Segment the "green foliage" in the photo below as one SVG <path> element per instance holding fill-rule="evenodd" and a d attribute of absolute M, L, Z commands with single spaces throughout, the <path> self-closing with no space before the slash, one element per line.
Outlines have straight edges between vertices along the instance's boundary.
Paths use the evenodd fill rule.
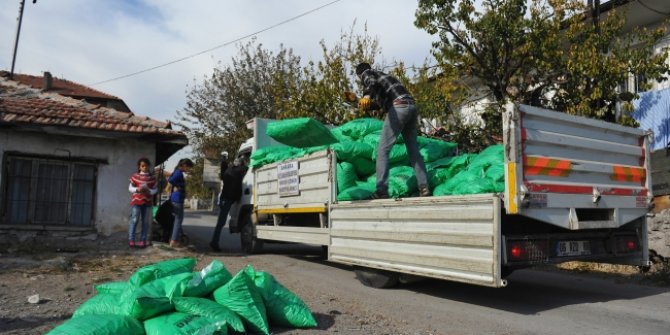
<path fill-rule="evenodd" d="M 495 102 L 502 103 L 512 101 L 613 121 L 617 102 L 630 101 L 630 97 L 621 97 L 616 88 L 632 73 L 656 80 L 664 80 L 669 69 L 664 60 L 665 54 L 653 55 L 653 45 L 664 35 L 664 28 L 653 30 L 635 29 L 629 33 L 624 30 L 624 16 L 620 11 L 610 10 L 596 26 L 589 16 L 583 0 L 552 0 L 540 1 L 512 0 L 480 0 L 482 11 L 478 10 L 473 0 L 419 0 L 415 25 L 440 38 L 433 45 L 433 53 L 444 72 L 456 71 L 466 78 L 474 78 L 489 90 Z M 624 114 L 619 123 L 630 124 L 632 120 Z"/>

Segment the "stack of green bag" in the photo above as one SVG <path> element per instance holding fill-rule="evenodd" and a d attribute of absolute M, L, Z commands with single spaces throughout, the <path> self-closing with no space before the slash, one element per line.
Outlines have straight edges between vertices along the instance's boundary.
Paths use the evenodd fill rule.
<path fill-rule="evenodd" d="M 383 121 L 372 118 L 363 118 L 350 121 L 338 127 L 330 129 L 312 119 L 300 118 L 282 120 L 269 124 L 267 134 L 282 143 L 294 146 L 284 147 L 268 147 L 257 150 L 251 155 L 252 167 L 257 168 L 267 164 L 301 157 L 313 152 L 329 148 L 335 152 L 337 159 L 336 171 L 338 192 L 337 201 L 345 201 L 369 199 L 376 188 L 375 164 L 379 140 L 383 126 Z M 504 192 L 504 158 L 502 145 L 491 145 L 479 154 L 468 153 L 455 156 L 456 144 L 420 135 L 417 139 L 420 153 L 424 160 L 429 178 L 429 185 L 435 195 L 457 195 Z M 409 159 L 403 137 L 399 137 L 389 153 L 389 193 L 392 198 L 418 196 L 418 187 L 414 170 L 409 165 Z M 302 132 L 308 135 L 303 137 L 296 135 Z"/>
<path fill-rule="evenodd" d="M 182 258 L 156 263 L 140 268 L 125 282 L 113 282 L 96 285 L 97 294 L 81 305 L 73 314 L 72 318 L 52 330 L 48 335 L 121 334 L 175 335 L 179 334 L 220 335 L 252 332 L 260 334 L 269 334 L 271 325 L 300 328 L 315 327 L 317 324 L 308 307 L 300 298 L 284 287 L 270 274 L 254 270 L 250 264 L 233 277 L 221 262 L 215 260 L 200 271 L 193 271 L 196 261 L 192 258 Z"/>

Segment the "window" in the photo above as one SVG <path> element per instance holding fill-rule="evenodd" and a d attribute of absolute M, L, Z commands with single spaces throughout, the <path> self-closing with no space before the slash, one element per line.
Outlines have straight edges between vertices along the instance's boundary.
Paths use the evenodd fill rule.
<path fill-rule="evenodd" d="M 95 188 L 97 176 L 97 166 L 92 163 L 53 159 L 9 155 L 7 159 L 6 169 L 4 175 L 5 186 L 4 190 L 3 219 L 1 223 L 15 225 L 29 224 L 44 225 L 85 226 L 91 226 L 93 222 L 93 216 Z"/>

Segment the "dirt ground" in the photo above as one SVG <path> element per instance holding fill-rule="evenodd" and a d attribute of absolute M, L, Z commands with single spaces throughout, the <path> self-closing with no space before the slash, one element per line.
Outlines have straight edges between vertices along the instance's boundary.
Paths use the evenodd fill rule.
<path fill-rule="evenodd" d="M 72 313 L 84 302 L 96 294 L 94 285 L 111 281 L 125 281 L 139 267 L 163 260 L 184 257 L 193 257 L 197 259 L 196 269 L 200 270 L 215 258 L 221 260 L 233 275 L 248 264 L 276 275 L 284 271 L 262 257 L 249 258 L 243 255 L 208 254 L 191 249 L 177 251 L 160 244 L 141 250 L 127 248 L 124 234 L 102 241 L 90 242 L 91 245 L 77 248 L 61 248 L 53 252 L 42 251 L 38 254 L 12 251 L 0 255 L 0 334 L 10 335 L 27 334 L 44 334 L 69 319 Z M 339 300 L 335 294 L 304 290 L 298 281 L 281 283 L 303 299 L 310 307 L 318 323 L 317 329 L 286 329 L 271 327 L 272 334 L 328 334 L 332 333 L 349 334 L 410 334 L 402 330 L 403 326 L 379 314 L 364 309 L 356 302 Z M 29 296 L 39 295 L 39 303 L 29 303 Z M 411 334 L 434 334 L 431 332 L 412 332 Z"/>
<path fill-rule="evenodd" d="M 274 264 L 270 258 L 257 257 L 252 258 L 242 255 L 209 254 L 191 250 L 176 251 L 159 245 L 141 250 L 131 250 L 126 247 L 123 234 L 103 240 L 91 241 L 88 246 L 76 248 L 61 248 L 50 252 L 28 253 L 14 250 L 0 255 L 0 333 L 9 335 L 22 334 L 44 334 L 68 319 L 77 307 L 95 294 L 94 285 L 105 282 L 126 280 L 138 267 L 166 259 L 190 256 L 199 260 L 195 269 L 201 269 L 215 258 L 223 261 L 230 272 L 234 274 L 252 261 L 254 266 L 279 275 L 285 270 Z M 310 306 L 318 323 L 317 329 L 300 330 L 271 328 L 274 334 L 439 334 L 428 326 L 424 329 L 409 328 L 400 320 L 393 320 L 377 312 L 367 309 L 363 303 L 352 300 L 339 299 L 335 292 L 308 290 L 297 282 L 282 282 L 288 288 L 299 296 Z M 653 274 L 641 275 L 631 267 L 608 267 L 579 264 L 567 264 L 554 270 L 591 272 L 603 274 L 619 272 L 618 276 L 624 280 L 657 285 L 670 286 L 667 270 L 652 269 Z M 29 296 L 39 295 L 39 303 L 29 303 Z M 660 281 L 653 278 L 665 278 Z"/>

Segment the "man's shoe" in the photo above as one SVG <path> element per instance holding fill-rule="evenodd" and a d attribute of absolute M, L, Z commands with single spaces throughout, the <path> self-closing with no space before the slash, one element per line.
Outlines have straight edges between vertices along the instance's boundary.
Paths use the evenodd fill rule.
<path fill-rule="evenodd" d="M 374 200 L 375 199 L 388 199 L 389 197 L 390 196 L 386 193 L 384 193 L 376 191 L 371 195 L 370 199 Z"/>
<path fill-rule="evenodd" d="M 427 197 L 432 195 L 430 188 L 426 185 L 421 185 L 419 188 L 419 193 L 420 197 Z"/>
<path fill-rule="evenodd" d="M 209 245 L 212 250 L 216 252 L 221 252 L 221 250 L 217 244 L 213 242 L 212 241 Z"/>

